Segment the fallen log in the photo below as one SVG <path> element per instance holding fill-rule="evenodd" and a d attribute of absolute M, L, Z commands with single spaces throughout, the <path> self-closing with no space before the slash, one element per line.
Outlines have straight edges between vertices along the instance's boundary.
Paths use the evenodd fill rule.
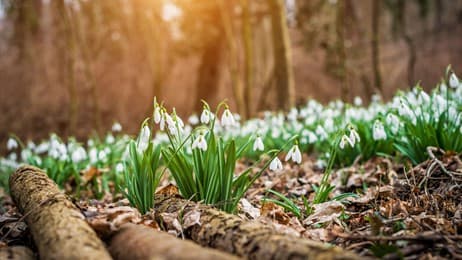
<path fill-rule="evenodd" d="M 155 215 L 157 222 L 166 225 L 170 224 L 162 218 L 167 214 L 175 214 L 179 216 L 179 222 L 186 222 L 185 216 L 191 215 L 194 211 L 196 216 L 200 214 L 197 224 L 188 226 L 182 230 L 184 235 L 201 245 L 218 249 L 240 256 L 250 259 L 361 259 L 361 257 L 337 247 L 288 235 L 280 234 L 270 227 L 256 221 L 246 221 L 237 216 L 220 211 L 206 205 L 202 205 L 173 196 L 156 195 L 155 200 Z M 170 229 L 174 229 L 174 226 L 164 226 L 164 228 Z"/>
<path fill-rule="evenodd" d="M 114 259 L 121 260 L 128 260 L 135 259 L 139 260 L 150 259 L 169 259 L 186 260 L 190 259 L 213 260 L 217 259 L 230 260 L 236 260 L 240 258 L 220 251 L 202 247 L 190 241 L 182 240 L 175 237 L 164 232 L 155 230 L 144 225 L 128 224 L 124 224 L 113 236 L 110 240 L 108 249 Z"/>
<path fill-rule="evenodd" d="M 111 259 L 103 243 L 96 234 L 86 222 L 84 217 L 78 208 L 62 193 L 54 182 L 40 169 L 30 166 L 23 166 L 18 169 L 10 176 L 9 183 L 11 196 L 22 214 L 25 216 L 25 220 L 29 227 L 41 259 Z"/>
<path fill-rule="evenodd" d="M 19 260 L 35 260 L 36 258 L 33 253 L 28 247 L 20 246 L 13 246 L 9 247 L 6 247 L 0 248 L 0 259 Z"/>

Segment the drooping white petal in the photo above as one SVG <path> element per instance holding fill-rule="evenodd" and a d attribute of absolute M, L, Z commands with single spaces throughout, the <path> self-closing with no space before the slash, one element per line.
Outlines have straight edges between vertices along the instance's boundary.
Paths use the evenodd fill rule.
<path fill-rule="evenodd" d="M 161 114 L 161 110 L 159 106 L 156 106 L 154 110 L 153 117 L 155 123 L 158 124 L 160 123 L 162 115 Z"/>
<path fill-rule="evenodd" d="M 115 132 L 120 132 L 122 129 L 122 127 L 120 123 L 117 122 L 113 124 L 112 127 L 112 131 Z"/>
<path fill-rule="evenodd" d="M 225 109 L 225 111 L 223 113 L 221 120 L 221 125 L 225 127 L 227 126 L 231 126 L 235 124 L 235 120 L 233 115 L 232 114 L 229 109 Z"/>
<path fill-rule="evenodd" d="M 9 138 L 7 142 L 7 150 L 12 150 L 18 148 L 18 144 L 17 141 L 13 138 Z"/>
<path fill-rule="evenodd" d="M 282 162 L 278 159 L 280 158 L 276 157 L 271 161 L 269 168 L 272 171 L 282 170 L 283 169 Z"/>
<path fill-rule="evenodd" d="M 298 145 L 295 145 L 294 148 L 294 152 L 292 156 L 292 159 L 295 163 L 300 164 L 302 160 L 302 156 L 299 148 Z"/>
<path fill-rule="evenodd" d="M 200 119 L 201 123 L 203 124 L 207 124 L 209 123 L 211 118 L 210 117 L 210 111 L 208 109 L 204 109 L 201 114 Z"/>
<path fill-rule="evenodd" d="M 264 145 L 261 137 L 259 136 L 258 136 L 255 141 L 253 146 L 253 150 L 256 151 L 264 151 Z"/>
<path fill-rule="evenodd" d="M 373 139 L 377 141 L 380 140 L 386 140 L 387 136 L 383 125 L 379 120 L 377 120 L 374 122 L 373 129 Z"/>
<path fill-rule="evenodd" d="M 458 78 L 455 74 L 456 73 L 452 73 L 449 78 L 449 86 L 452 88 L 457 88 L 459 86 L 460 82 Z"/>

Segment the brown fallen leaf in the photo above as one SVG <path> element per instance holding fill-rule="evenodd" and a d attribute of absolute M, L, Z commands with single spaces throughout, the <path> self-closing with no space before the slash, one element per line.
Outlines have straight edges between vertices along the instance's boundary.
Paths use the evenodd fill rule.
<path fill-rule="evenodd" d="M 314 213 L 304 220 L 303 222 L 305 225 L 322 224 L 320 223 L 332 222 L 338 219 L 343 212 L 344 212 L 345 206 L 341 203 L 337 201 L 328 201 L 328 202 L 312 205 Z"/>
<path fill-rule="evenodd" d="M 286 225 L 290 222 L 290 217 L 285 213 L 283 208 L 279 206 L 274 203 L 266 201 L 262 203 L 262 208 L 261 206 L 260 213 L 261 217 L 266 217 L 277 221 L 278 223 Z"/>
<path fill-rule="evenodd" d="M 161 195 L 171 196 L 175 195 L 179 195 L 179 192 L 178 187 L 172 184 L 167 184 L 169 185 L 159 188 L 159 189 L 156 193 L 156 194 Z"/>

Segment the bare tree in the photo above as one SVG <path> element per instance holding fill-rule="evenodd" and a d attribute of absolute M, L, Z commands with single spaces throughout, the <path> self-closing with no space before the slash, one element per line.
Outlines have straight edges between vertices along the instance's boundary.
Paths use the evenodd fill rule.
<path fill-rule="evenodd" d="M 381 4 L 381 0 L 372 0 L 372 15 L 371 19 L 372 31 L 371 47 L 372 53 L 371 57 L 372 59 L 372 66 L 375 89 L 376 87 L 382 96 L 383 94 L 382 79 L 380 67 L 380 55 L 379 40 L 380 30 L 379 32 L 380 24 Z"/>
<path fill-rule="evenodd" d="M 275 63 L 274 74 L 275 72 L 275 81 L 277 93 L 277 105 L 279 109 L 287 109 L 295 104 L 295 91 L 291 55 L 290 42 L 283 0 L 268 0 L 270 8 L 272 25 L 272 38 Z"/>

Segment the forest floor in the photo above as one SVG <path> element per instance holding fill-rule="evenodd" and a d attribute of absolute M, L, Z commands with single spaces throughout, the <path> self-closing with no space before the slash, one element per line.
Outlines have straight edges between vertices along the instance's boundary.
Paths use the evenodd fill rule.
<path fill-rule="evenodd" d="M 361 164 L 357 163 L 350 167 L 336 170 L 332 175 L 332 184 L 336 187 L 332 195 L 355 191 L 360 196 L 348 198 L 344 202 L 332 201 L 314 205 L 312 214 L 298 217 L 271 202 L 264 201 L 272 196 L 266 190 L 271 189 L 279 192 L 290 198 L 298 198 L 306 194 L 309 202 L 314 194 L 313 185 L 319 185 L 322 175 L 322 170 L 318 169 L 313 158 L 305 157 L 301 165 L 286 166 L 283 170 L 275 172 L 267 171 L 257 180 L 241 202 L 238 215 L 244 219 L 255 220 L 271 226 L 281 233 L 336 245 L 366 257 L 379 257 L 387 259 L 462 259 L 462 162 L 460 154 L 432 154 L 430 159 L 414 167 L 388 158 L 375 158 Z M 129 222 L 146 225 L 157 229 L 161 229 L 151 212 L 143 216 L 120 195 L 107 194 L 103 199 L 98 200 L 84 194 L 80 200 L 74 202 L 80 209 L 90 225 L 100 234 Z M 26 223 L 7 193 L 1 191 L 0 226 L 1 247 L 16 245 L 24 245 L 36 252 L 36 248 Z M 174 235 L 180 235 L 181 230 L 165 230 Z M 93 174 L 91 178 L 98 178 L 98 174 Z M 300 203 L 299 208 L 304 211 L 304 206 Z M 169 180 L 164 180 L 163 184 L 167 185 Z M 174 192 L 171 185 L 166 187 Z M 240 162 L 244 168 L 246 162 Z"/>

